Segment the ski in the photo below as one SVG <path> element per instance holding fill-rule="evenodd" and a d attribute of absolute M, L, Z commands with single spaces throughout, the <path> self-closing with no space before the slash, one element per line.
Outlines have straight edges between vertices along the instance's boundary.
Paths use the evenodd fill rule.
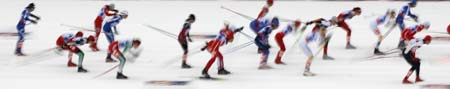
<path fill-rule="evenodd" d="M 100 74 L 97 75 L 92 78 L 95 79 L 104 75 L 110 72 L 114 69 L 118 67 L 120 65 L 118 64 L 114 66 Z"/>
<path fill-rule="evenodd" d="M 177 80 L 173 81 L 169 80 L 152 80 L 150 81 L 145 81 L 145 84 L 159 85 L 168 86 L 181 86 L 189 84 L 191 81 Z"/>
<path fill-rule="evenodd" d="M 20 35 L 16 32 L 0 32 L 0 36 L 18 36 Z M 25 32 L 25 35 L 29 35 L 31 33 L 29 32 Z"/>
<path fill-rule="evenodd" d="M 199 76 L 201 77 L 197 77 L 201 80 L 213 80 L 214 81 L 223 80 L 225 79 L 215 77 L 211 77 Z"/>
<path fill-rule="evenodd" d="M 446 41 L 450 41 L 450 37 L 440 36 L 438 37 L 432 37 L 434 41 L 435 40 L 439 40 Z"/>

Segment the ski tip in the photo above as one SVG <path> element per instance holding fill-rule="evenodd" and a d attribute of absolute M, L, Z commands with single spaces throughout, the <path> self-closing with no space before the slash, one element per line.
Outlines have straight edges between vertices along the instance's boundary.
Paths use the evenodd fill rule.
<path fill-rule="evenodd" d="M 158 85 L 169 86 L 181 86 L 186 85 L 190 83 L 190 81 L 180 80 L 170 81 L 172 80 L 153 80 L 149 81 L 145 81 L 144 84 Z"/>

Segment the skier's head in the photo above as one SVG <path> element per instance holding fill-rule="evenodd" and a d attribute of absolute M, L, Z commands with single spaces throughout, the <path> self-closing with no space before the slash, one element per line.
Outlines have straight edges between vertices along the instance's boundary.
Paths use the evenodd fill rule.
<path fill-rule="evenodd" d="M 106 5 L 109 9 L 114 10 L 115 8 L 115 4 L 113 3 L 108 4 Z"/>
<path fill-rule="evenodd" d="M 422 26 L 425 30 L 429 29 L 430 25 L 430 22 L 427 21 L 420 24 L 420 26 Z"/>
<path fill-rule="evenodd" d="M 293 22 L 294 28 L 294 29 L 298 29 L 301 25 L 301 21 L 300 20 L 296 20 Z"/>
<path fill-rule="evenodd" d="M 336 25 L 338 21 L 337 17 L 336 16 L 332 16 L 329 21 L 330 23 L 330 25 Z"/>
<path fill-rule="evenodd" d="M 25 8 L 30 12 L 34 11 L 35 8 L 35 4 L 33 3 L 32 3 L 28 4 L 29 5 Z"/>
<path fill-rule="evenodd" d="M 431 43 L 432 37 L 430 35 L 426 35 L 423 40 L 424 44 L 425 44 L 429 45 Z"/>
<path fill-rule="evenodd" d="M 279 21 L 278 17 L 273 17 L 273 19 L 271 21 L 271 25 L 273 28 L 273 30 L 277 29 L 279 25 Z"/>
<path fill-rule="evenodd" d="M 120 16 L 124 19 L 126 19 L 128 16 L 128 11 L 124 10 L 125 11 L 121 11 L 119 14 L 119 16 Z"/>
<path fill-rule="evenodd" d="M 186 21 L 190 23 L 194 23 L 196 19 L 195 15 L 194 14 L 190 14 L 186 20 Z"/>
<path fill-rule="evenodd" d="M 132 47 L 134 48 L 138 48 L 140 46 L 141 42 L 139 38 L 134 38 L 132 42 Z"/>
<path fill-rule="evenodd" d="M 83 32 L 82 31 L 78 31 L 75 35 L 75 37 L 83 37 Z"/>
<path fill-rule="evenodd" d="M 417 0 L 410 0 L 412 1 L 408 3 L 410 7 L 416 7 L 417 3 Z"/>
<path fill-rule="evenodd" d="M 273 5 L 273 0 L 267 0 L 267 2 L 266 0 L 267 4 L 269 7 Z"/>
<path fill-rule="evenodd" d="M 355 7 L 351 10 L 356 13 L 355 14 L 355 15 L 359 15 L 363 12 L 362 11 L 360 7 Z"/>
<path fill-rule="evenodd" d="M 89 35 L 89 37 L 87 39 L 87 43 L 94 43 L 95 41 L 95 37 L 93 35 Z"/>
<path fill-rule="evenodd" d="M 390 16 L 388 17 L 392 19 L 395 18 L 396 11 L 394 10 L 396 9 L 388 9 L 388 12 L 387 10 L 386 15 Z"/>

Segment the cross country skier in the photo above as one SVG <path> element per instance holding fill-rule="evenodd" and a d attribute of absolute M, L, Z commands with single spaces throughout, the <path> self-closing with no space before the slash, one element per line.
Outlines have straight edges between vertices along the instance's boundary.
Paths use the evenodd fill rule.
<path fill-rule="evenodd" d="M 264 18 L 256 19 L 252 21 L 251 21 L 250 25 L 250 29 L 257 35 L 258 35 L 258 31 L 259 32 L 266 27 L 274 25 L 277 25 L 278 27 L 279 23 L 279 19 L 276 17 L 271 18 L 265 17 Z M 259 47 L 258 49 L 258 53 L 262 53 L 261 49 Z M 257 45 L 259 44 L 256 44 L 256 41 L 255 44 Z M 274 29 L 276 29 L 275 27 Z"/>
<path fill-rule="evenodd" d="M 361 14 L 361 8 L 359 7 L 355 7 L 351 10 L 345 11 L 340 13 L 337 18 L 338 20 L 337 25 L 338 23 L 338 27 L 340 27 L 346 31 L 347 33 L 347 42 L 346 49 L 355 49 L 357 48 L 350 43 L 351 37 L 351 30 L 350 28 L 345 21 L 345 20 L 350 19 L 351 19 L 355 16 L 357 16 Z"/>
<path fill-rule="evenodd" d="M 396 14 L 395 10 L 388 10 L 385 14 L 385 15 L 379 17 L 375 19 L 377 20 L 371 22 L 370 25 L 371 30 L 375 33 L 374 34 L 378 36 L 378 41 L 374 50 L 374 54 L 379 55 L 383 55 L 384 53 L 380 51 L 379 52 L 379 47 L 383 38 L 383 36 L 380 32 L 379 28 L 377 27 L 380 25 L 385 24 L 385 26 L 392 25 L 396 23 L 391 21 L 394 21 L 395 17 L 395 12 Z"/>
<path fill-rule="evenodd" d="M 140 40 L 135 38 L 135 39 L 120 40 L 112 42 L 109 46 L 108 49 L 108 54 L 107 59 L 112 59 L 112 55 L 113 56 L 119 60 L 119 67 L 116 78 L 119 79 L 127 79 L 128 77 L 124 75 L 123 74 L 123 70 L 125 63 L 127 60 L 124 54 L 130 52 L 131 49 L 138 49 L 141 43 L 141 41 Z"/>
<path fill-rule="evenodd" d="M 99 13 L 96 18 L 94 23 L 95 29 L 95 42 L 90 45 L 90 48 L 94 51 L 99 51 L 98 46 L 97 48 L 97 44 L 98 38 L 101 32 L 102 28 L 101 29 L 102 25 L 103 21 L 104 21 L 105 17 L 109 16 L 113 16 L 117 14 L 118 12 L 119 11 L 115 9 L 115 5 L 112 3 L 110 4 L 104 5 L 104 7 L 102 7 Z"/>
<path fill-rule="evenodd" d="M 236 27 L 227 23 L 225 23 L 225 27 L 221 30 L 215 39 L 210 41 L 205 44 L 207 45 L 200 50 L 206 50 L 212 54 L 212 58 L 208 61 L 202 72 L 203 77 L 206 78 L 211 78 L 209 74 L 208 75 L 208 71 L 211 66 L 218 57 L 220 65 L 219 63 L 218 73 L 219 75 L 223 75 L 230 74 L 230 72 L 226 70 L 225 71 L 223 57 L 221 51 L 220 53 L 219 47 L 232 42 L 234 38 L 234 34 L 237 32 L 241 31 L 243 28 L 243 27 L 236 28 Z"/>
<path fill-rule="evenodd" d="M 405 19 L 405 15 L 410 16 L 408 17 L 414 18 L 412 19 L 416 22 L 418 22 L 418 16 L 412 13 L 411 12 L 411 8 L 412 8 L 416 7 L 417 3 L 417 1 L 415 0 L 411 0 L 411 2 L 410 2 L 406 5 L 401 8 L 397 16 L 396 21 L 396 26 L 397 24 L 402 32 L 405 28 L 404 19 Z M 404 43 L 403 40 L 400 40 L 398 46 L 398 48 L 400 48 L 404 47 Z"/>
<path fill-rule="evenodd" d="M 256 32 L 257 34 L 257 35 L 254 40 L 255 44 L 259 47 L 258 48 L 262 54 L 261 60 L 258 69 L 269 69 L 272 68 L 268 65 L 267 64 L 267 60 L 270 52 L 269 51 L 269 50 L 271 47 L 269 43 L 268 42 L 270 33 L 271 35 L 272 30 L 276 30 L 279 26 L 279 21 L 277 17 L 274 17 L 271 21 L 267 21 L 271 24 L 266 25 L 268 26 L 263 27 Z"/>
<path fill-rule="evenodd" d="M 104 34 L 105 34 L 107 38 L 109 43 L 111 44 L 114 40 L 115 42 L 114 35 L 115 34 L 117 35 L 118 33 L 116 25 L 120 23 L 120 21 L 127 18 L 128 17 L 128 13 L 127 11 L 123 11 L 121 12 L 117 15 L 116 15 L 111 19 L 105 22 L 104 26 L 103 27 Z M 107 57 L 106 62 L 116 62 L 115 60 L 109 59 Z M 110 56 L 109 54 L 108 56 Z"/>
<path fill-rule="evenodd" d="M 331 26 L 337 25 L 337 17 L 333 16 L 330 20 L 326 20 L 322 18 L 317 19 L 312 21 L 307 22 L 305 25 L 307 26 L 312 24 L 315 23 L 315 25 L 312 30 L 312 33 L 315 33 L 310 35 L 313 36 L 315 34 L 317 34 L 320 30 L 325 29 Z M 323 54 L 322 58 L 325 60 L 333 60 L 334 58 L 330 56 L 328 56 L 328 42 L 326 42 L 323 49 Z M 315 37 L 311 37 L 313 38 Z M 323 36 L 322 38 L 324 38 Z M 312 40 L 311 38 L 310 40 Z"/>
<path fill-rule="evenodd" d="M 189 34 L 190 28 L 191 30 L 191 25 L 195 22 L 196 18 L 195 20 L 195 16 L 194 14 L 190 14 L 188 18 L 186 19 L 184 24 L 183 25 L 182 29 L 179 34 L 178 37 L 178 41 L 181 46 L 183 50 L 182 62 L 182 66 L 180 67 L 185 68 L 191 68 L 191 66 L 185 61 L 187 61 L 188 47 L 188 41 L 191 42 L 192 42 L 192 40 Z"/>
<path fill-rule="evenodd" d="M 275 39 L 280 48 L 280 49 L 275 60 L 275 63 L 278 64 L 285 64 L 285 63 L 281 61 L 281 59 L 286 49 L 283 41 L 284 36 L 289 34 L 290 33 L 294 30 L 296 30 L 300 27 L 301 23 L 299 20 L 295 20 L 297 21 L 294 21 L 288 24 L 283 30 L 279 32 L 275 35 Z"/>
<path fill-rule="evenodd" d="M 69 48 L 69 44 L 68 46 L 69 41 L 73 41 L 73 39 L 78 39 L 83 37 L 83 33 L 80 31 L 75 34 L 70 33 L 66 33 L 59 36 L 56 41 L 57 51 L 58 53 L 62 51 L 63 50 L 69 50 L 69 54 L 68 57 L 69 59 L 67 65 L 69 67 L 73 67 L 77 66 L 76 64 L 72 62 L 72 58 L 73 54 Z M 88 39 L 90 38 L 92 37 L 88 37 Z"/>
<path fill-rule="evenodd" d="M 305 69 L 303 75 L 306 76 L 311 76 L 316 75 L 310 71 L 310 66 L 314 57 L 314 55 L 308 45 L 309 44 L 312 42 L 316 41 L 320 43 L 318 44 L 323 47 L 324 47 L 324 54 L 323 58 L 326 59 L 334 59 L 326 55 L 326 49 L 331 35 L 329 33 L 327 36 L 327 28 L 329 27 L 337 24 L 336 17 L 331 17 L 333 18 L 329 20 L 325 20 L 322 18 L 306 23 L 309 24 L 316 23 L 316 25 L 313 29 L 312 32 L 310 32 L 306 38 L 300 42 L 300 46 L 308 58 L 308 59 L 305 65 Z"/>
<path fill-rule="evenodd" d="M 37 16 L 31 13 L 32 12 L 33 12 L 35 8 L 35 4 L 34 3 L 30 3 L 26 8 L 25 6 L 25 10 L 22 11 L 20 19 L 16 27 L 18 32 L 18 36 L 19 36 L 18 40 L 16 44 L 15 55 L 20 56 L 25 56 L 25 55 L 22 51 L 23 43 L 25 39 L 24 37 L 25 35 L 25 26 L 27 25 L 27 21 L 28 21 L 34 24 L 37 24 L 37 22 L 36 20 L 40 20 L 40 17 Z M 34 18 L 35 20 L 29 18 L 30 16 Z"/>
<path fill-rule="evenodd" d="M 422 30 L 426 30 L 430 27 L 430 23 L 428 22 L 423 22 L 423 23 L 416 25 L 408 27 L 403 30 L 401 34 L 401 41 L 402 39 L 404 43 L 405 41 L 405 43 L 413 39 L 414 39 L 414 37 L 417 32 L 421 32 Z"/>
<path fill-rule="evenodd" d="M 84 52 L 77 46 L 81 46 L 85 44 L 92 43 L 95 41 L 94 36 L 84 37 L 82 32 L 77 32 L 75 35 L 70 33 L 62 34 L 64 35 L 59 36 L 56 42 L 57 47 L 57 51 L 59 52 L 63 50 L 68 50 L 69 52 L 69 56 L 68 54 L 69 60 L 67 66 L 69 67 L 73 67 L 78 66 L 78 72 L 82 73 L 89 72 L 85 69 L 84 69 L 82 65 L 84 57 Z M 72 61 L 72 56 L 74 52 L 77 56 L 78 55 L 79 60 L 78 61 L 78 65 L 74 64 Z"/>
<path fill-rule="evenodd" d="M 420 78 L 420 71 L 421 59 L 420 59 L 416 57 L 416 53 L 417 49 L 421 47 L 424 43 L 425 44 L 429 45 L 432 39 L 431 36 L 428 35 L 423 38 L 418 38 L 412 39 L 407 43 L 406 44 L 406 48 L 402 48 L 402 54 L 406 61 L 412 66 L 409 70 L 407 74 L 404 78 L 402 82 L 404 83 L 402 84 L 413 84 L 408 79 L 411 74 L 415 71 L 416 72 L 416 76 L 415 83 L 424 81 Z"/>

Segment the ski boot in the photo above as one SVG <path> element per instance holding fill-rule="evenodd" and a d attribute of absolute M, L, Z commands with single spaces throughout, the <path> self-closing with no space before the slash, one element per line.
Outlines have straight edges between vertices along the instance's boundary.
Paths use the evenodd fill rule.
<path fill-rule="evenodd" d="M 89 72 L 87 70 L 82 67 L 78 67 L 78 68 L 77 72 L 82 73 L 84 73 Z"/>
<path fill-rule="evenodd" d="M 27 56 L 25 54 L 20 51 L 16 51 L 15 54 L 17 56 Z"/>
<path fill-rule="evenodd" d="M 346 48 L 347 49 L 356 49 L 356 47 L 349 43 L 347 43 Z"/>
<path fill-rule="evenodd" d="M 231 73 L 223 68 L 222 68 L 218 70 L 218 74 L 221 75 L 227 75 Z"/>
<path fill-rule="evenodd" d="M 315 76 L 315 74 L 309 71 L 305 71 L 303 74 L 303 76 Z"/>
<path fill-rule="evenodd" d="M 128 77 L 124 75 L 120 72 L 117 72 L 116 80 L 117 79 L 128 79 Z"/>
<path fill-rule="evenodd" d="M 415 81 L 416 83 L 421 82 L 425 81 L 420 78 L 421 77 L 416 77 Z"/>
<path fill-rule="evenodd" d="M 330 56 L 326 55 L 323 55 L 322 59 L 323 57 L 323 60 L 334 60 L 334 58 Z"/>
<path fill-rule="evenodd" d="M 111 63 L 116 62 L 118 61 L 111 59 L 113 58 L 109 58 L 107 57 L 105 61 L 107 63 Z"/>
<path fill-rule="evenodd" d="M 275 61 L 275 64 L 281 65 L 285 65 L 287 64 L 281 61 Z"/>
<path fill-rule="evenodd" d="M 263 70 L 268 69 L 272 69 L 272 67 L 266 64 L 260 64 L 260 67 L 259 65 L 258 69 Z"/>
<path fill-rule="evenodd" d="M 186 63 L 182 63 L 182 69 L 189 69 L 193 67 L 191 66 Z"/>
<path fill-rule="evenodd" d="M 204 69 L 202 72 L 202 75 L 204 75 L 200 78 L 211 79 L 210 75 L 207 73 L 209 72 Z"/>
<path fill-rule="evenodd" d="M 68 67 L 76 67 L 78 65 L 76 64 L 71 61 L 70 60 L 67 64 Z"/>
<path fill-rule="evenodd" d="M 374 54 L 377 55 L 385 55 L 385 53 L 384 53 L 378 50 L 380 49 L 376 48 L 375 47 Z"/>

